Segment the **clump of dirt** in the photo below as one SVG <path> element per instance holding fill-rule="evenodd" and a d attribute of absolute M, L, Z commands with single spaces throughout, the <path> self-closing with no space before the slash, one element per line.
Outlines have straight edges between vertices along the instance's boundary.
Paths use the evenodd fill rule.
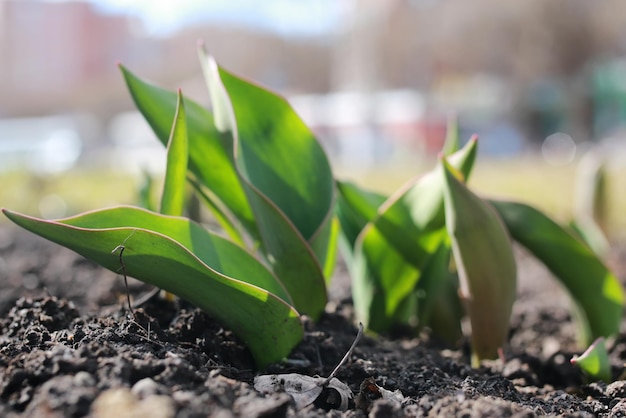
<path fill-rule="evenodd" d="M 347 412 L 330 409 L 326 398 L 297 412 L 290 396 L 284 393 L 263 395 L 254 390 L 252 382 L 256 374 L 281 373 L 327 376 L 349 348 L 357 333 L 346 274 L 339 274 L 330 289 L 331 301 L 319 323 L 305 322 L 306 337 L 285 362 L 256 371 L 250 353 L 236 336 L 201 311 L 182 301 L 175 303 L 154 299 L 130 315 L 124 308 L 124 286 L 121 278 L 62 248 L 21 230 L 5 226 L 0 228 L 0 415 L 8 417 L 33 416 L 58 417 L 104 416 L 199 417 L 379 417 L 490 416 L 505 417 L 562 416 L 579 417 L 626 416 L 626 382 L 585 384 L 579 370 L 568 361 L 576 351 L 574 326 L 563 290 L 526 254 L 520 251 L 521 269 L 519 298 L 514 310 L 510 340 L 505 361 L 486 362 L 479 370 L 469 367 L 468 347 L 445 348 L 427 334 L 395 339 L 364 337 L 336 376 L 357 395 L 365 381 L 390 392 L 399 391 L 401 397 L 385 398 L 376 391 L 361 394 L 368 402 L 352 402 Z M 611 353 L 616 378 L 626 355 L 626 334 L 620 334 Z M 148 292 L 150 287 L 130 279 L 131 294 L 136 298 Z"/>

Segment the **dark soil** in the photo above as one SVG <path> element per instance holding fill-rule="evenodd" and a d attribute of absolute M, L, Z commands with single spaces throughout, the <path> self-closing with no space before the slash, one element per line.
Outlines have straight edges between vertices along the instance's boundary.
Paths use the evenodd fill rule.
<path fill-rule="evenodd" d="M 251 382 L 257 374 L 286 373 L 327 376 L 345 353 L 356 335 L 347 275 L 339 271 L 330 290 L 331 300 L 320 323 L 306 322 L 306 337 L 286 362 L 261 371 L 255 369 L 249 353 L 237 338 L 202 312 L 182 301 L 175 303 L 156 299 L 136 310 L 134 319 L 124 308 L 125 292 L 122 277 L 103 269 L 65 249 L 14 227 L 2 226 L 0 234 L 0 416 L 65 417 L 97 416 L 124 417 L 325 417 L 479 416 L 509 417 L 560 416 L 579 417 L 626 417 L 626 382 L 584 384 L 580 372 L 568 360 L 579 351 L 575 345 L 575 331 L 565 295 L 548 273 L 520 250 L 519 298 L 514 310 L 510 342 L 504 361 L 493 361 L 476 370 L 469 367 L 468 348 L 445 349 L 426 333 L 419 338 L 389 339 L 364 337 L 337 376 L 357 395 L 364 380 L 371 377 L 377 385 L 391 391 L 399 390 L 403 396 L 401 402 L 377 398 L 377 391 L 364 391 L 357 403 L 344 412 L 328 408 L 333 405 L 333 393 L 324 392 L 315 404 L 296 412 L 290 396 L 282 392 L 264 396 L 255 391 Z M 621 374 L 626 352 L 626 332 L 622 333 L 610 352 L 616 378 Z M 131 295 L 136 298 L 150 291 L 150 287 L 130 279 Z M 612 265 L 624 280 L 624 256 L 615 255 Z"/>

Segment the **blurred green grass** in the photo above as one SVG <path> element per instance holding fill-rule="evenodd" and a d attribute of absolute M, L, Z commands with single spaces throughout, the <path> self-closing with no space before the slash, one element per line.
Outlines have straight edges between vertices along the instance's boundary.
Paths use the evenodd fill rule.
<path fill-rule="evenodd" d="M 140 183 L 133 175 L 105 170 L 76 169 L 64 173 L 44 175 L 37 175 L 24 171 L 16 171 L 0 174 L 0 206 L 35 216 L 41 216 L 45 218 L 54 218 L 72 215 L 83 211 L 101 208 L 119 204 L 133 204 L 137 202 L 137 191 Z M 3 216 L 1 222 L 7 221 Z"/>
<path fill-rule="evenodd" d="M 120 204 L 137 204 L 139 186 L 142 179 L 127 173 L 99 170 L 77 169 L 62 174 L 37 176 L 24 172 L 15 172 L 0 174 L 0 206 L 28 214 L 50 218 L 72 215 L 84 211 Z M 486 196 L 510 198 L 530 203 L 564 223 L 572 219 L 577 163 L 556 167 L 549 164 L 539 157 L 519 157 L 510 159 L 494 159 L 480 158 L 470 179 L 470 187 Z M 436 162 L 422 162 L 416 165 L 398 164 L 353 172 L 336 168 L 337 177 L 354 181 L 364 187 L 390 194 L 411 178 L 431 168 Z M 619 181 L 626 176 L 626 167 L 608 167 L 608 216 L 612 239 L 626 239 L 626 196 Z"/>

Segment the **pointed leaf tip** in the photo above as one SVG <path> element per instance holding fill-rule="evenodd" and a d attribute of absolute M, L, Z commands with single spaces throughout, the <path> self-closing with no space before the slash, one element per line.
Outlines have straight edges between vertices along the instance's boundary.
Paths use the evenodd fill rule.
<path fill-rule="evenodd" d="M 462 173 L 447 164 L 446 160 L 442 159 L 445 185 L 444 198 L 446 227 L 452 243 L 452 251 L 459 275 L 461 295 L 465 303 L 471 326 L 472 352 L 472 365 L 477 367 L 482 359 L 497 358 L 498 351 L 507 341 L 509 323 L 516 292 L 516 263 L 508 233 L 497 212 L 487 203 L 468 189 L 458 177 Z"/>
<path fill-rule="evenodd" d="M 165 179 L 161 199 L 160 213 L 169 215 L 182 216 L 185 206 L 186 193 L 185 192 L 186 176 L 188 165 L 188 135 L 185 111 L 182 93 L 181 89 L 178 89 L 176 109 L 173 123 L 167 145 L 167 157 Z"/>
<path fill-rule="evenodd" d="M 607 350 L 605 344 L 605 340 L 603 337 L 599 337 L 579 356 L 575 355 L 571 358 L 570 363 L 579 366 L 584 373 L 594 380 L 600 380 L 610 384 L 611 380 L 611 369 Z"/>

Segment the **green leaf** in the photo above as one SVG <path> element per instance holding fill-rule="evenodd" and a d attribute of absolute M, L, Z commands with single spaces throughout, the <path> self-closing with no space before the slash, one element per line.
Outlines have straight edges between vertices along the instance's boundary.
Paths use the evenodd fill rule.
<path fill-rule="evenodd" d="M 460 135 L 459 131 L 458 120 L 455 115 L 450 115 L 447 122 L 446 137 L 443 148 L 442 153 L 444 156 L 448 156 L 452 154 L 460 149 Z"/>
<path fill-rule="evenodd" d="M 442 158 L 442 176 L 445 180 L 445 213 L 446 225 L 452 244 L 452 250 L 459 274 L 460 286 L 460 294 L 466 306 L 471 325 L 472 355 L 472 365 L 477 367 L 482 359 L 497 358 L 498 352 L 504 345 L 507 339 L 511 313 L 516 294 L 516 264 L 508 234 L 497 212 L 487 203 L 471 192 L 453 173 L 446 160 Z"/>
<path fill-rule="evenodd" d="M 572 364 L 578 365 L 584 373 L 594 381 L 603 381 L 608 384 L 612 382 L 612 377 L 610 364 L 607 350 L 605 346 L 605 339 L 602 337 L 598 337 L 587 349 L 584 353 L 579 356 L 575 356 L 570 360 Z"/>
<path fill-rule="evenodd" d="M 583 315 L 580 327 L 580 344 L 587 345 L 600 336 L 607 337 L 618 333 L 624 306 L 624 298 L 622 286 L 614 274 L 607 268 L 593 251 L 550 218 L 533 207 L 520 203 L 496 200 L 491 200 L 492 204 L 500 214 L 513 238 L 525 247 L 549 269 L 568 291 Z"/>
<path fill-rule="evenodd" d="M 214 198 L 219 199 L 223 205 L 238 221 L 253 238 L 258 236 L 253 215 L 244 191 L 234 167 L 231 143 L 225 140 L 215 127 L 212 114 L 194 101 L 184 98 L 188 137 L 188 168 L 195 176 L 200 184 L 204 185 L 214 192 Z M 176 94 L 148 83 L 137 77 L 124 67 L 120 65 L 126 84 L 137 107 L 152 128 L 158 138 L 165 146 L 168 142 L 176 108 L 177 98 Z M 244 242 L 233 220 L 223 212 L 215 216 L 237 242 Z M 209 206 L 210 210 L 217 206 Z"/>
<path fill-rule="evenodd" d="M 196 180 L 188 177 L 188 180 L 195 190 L 196 194 L 200 201 L 204 203 L 209 209 L 217 222 L 224 230 L 226 234 L 232 241 L 245 248 L 246 243 L 240 232 L 235 225 L 230 219 L 228 211 L 220 202 L 221 202 L 214 194 L 203 185 Z"/>
<path fill-rule="evenodd" d="M 334 207 L 334 182 L 327 157 L 321 146 L 312 133 L 293 110 L 286 100 L 262 88 L 249 83 L 220 68 L 219 75 L 231 101 L 237 128 L 238 141 L 236 149 L 237 166 L 241 174 L 251 186 L 270 200 L 284 213 L 306 240 L 310 240 L 323 225 L 330 220 L 328 215 Z"/>
<path fill-rule="evenodd" d="M 607 179 L 605 162 L 603 157 L 592 149 L 583 156 L 578 166 L 575 186 L 574 219 L 570 224 L 580 236 L 599 257 L 603 258 L 609 253 L 610 245 L 607 235 Z"/>
<path fill-rule="evenodd" d="M 287 303 L 289 296 L 276 278 L 245 250 L 185 219 L 166 216 L 131 207 L 119 207 L 89 213 L 56 221 L 48 221 L 30 217 L 3 209 L 6 216 L 17 224 L 45 238 L 65 246 L 115 272 L 121 269 L 119 256 L 111 252 L 120 245 L 124 245 L 123 261 L 128 275 L 178 295 L 202 308 L 235 332 L 250 349 L 260 368 L 285 357 L 303 337 L 303 329 L 297 312 Z"/>
<path fill-rule="evenodd" d="M 154 180 L 151 174 L 147 171 L 143 170 L 142 172 L 141 181 L 138 188 L 138 193 L 137 200 L 138 206 L 152 211 L 156 211 L 157 210 L 155 202 L 156 202 L 155 194 L 153 190 Z"/>
<path fill-rule="evenodd" d="M 188 144 L 186 120 L 182 94 L 179 89 L 177 99 L 177 103 L 175 117 L 167 147 L 167 160 L 165 177 L 161 202 L 160 213 L 168 215 L 181 216 L 184 210 L 186 195 L 186 186 L 188 153 Z"/>
<path fill-rule="evenodd" d="M 434 170 L 421 177 L 416 177 L 395 193 L 378 210 L 378 215 L 366 225 L 356 240 L 354 247 L 354 266 L 351 270 L 353 277 L 353 296 L 355 308 L 358 317 L 369 329 L 379 332 L 386 331 L 392 325 L 403 302 L 414 290 L 421 279 L 423 271 L 431 256 L 436 252 L 445 236 L 445 223 L 443 203 L 444 180 Z M 352 223 L 352 231 L 365 218 L 371 215 L 373 208 L 364 194 L 359 200 L 353 189 L 344 189 L 348 198 L 343 201 L 357 216 Z M 449 158 L 462 170 L 465 175 L 469 174 L 476 155 L 476 141 L 474 138 L 462 149 Z M 423 324 L 423 318 L 418 319 Z"/>
<path fill-rule="evenodd" d="M 606 156 L 598 152 L 599 151 L 593 148 L 584 155 L 579 163 L 576 174 L 574 209 L 575 219 L 587 219 L 597 224 L 597 228 L 603 233 L 607 233 L 607 177 Z"/>
<path fill-rule="evenodd" d="M 336 186 L 339 193 L 337 203 L 336 212 L 341 224 L 342 232 L 343 237 L 346 239 L 351 255 L 357 238 L 367 223 L 373 220 L 377 215 L 378 208 L 387 200 L 387 196 L 376 192 L 365 190 L 352 183 L 347 182 L 337 181 Z"/>
<path fill-rule="evenodd" d="M 416 266 L 413 260 L 407 260 L 399 249 L 393 246 L 381 230 L 369 224 L 363 232 L 362 241 L 358 241 L 355 253 L 353 272 L 354 278 L 352 286 L 354 304 L 357 317 L 372 330 L 378 332 L 388 331 L 396 322 L 397 312 L 403 302 L 414 290 L 421 276 L 422 266 Z M 420 256 L 426 259 L 433 253 L 438 245 L 437 240 L 442 238 L 438 233 L 434 235 L 423 233 L 419 242 L 415 237 L 412 241 L 406 240 L 405 247 L 414 246 L 414 252 L 420 251 Z M 394 238 L 396 244 L 399 237 Z"/>
<path fill-rule="evenodd" d="M 309 242 L 312 249 L 322 267 L 323 275 L 325 278 L 328 285 L 333 275 L 336 263 L 338 248 L 339 237 L 341 232 L 341 227 L 339 221 L 331 211 L 328 215 L 331 219 L 330 222 L 325 220 L 323 229 L 318 230 Z"/>
<path fill-rule="evenodd" d="M 317 320 L 323 312 L 327 298 L 325 280 L 322 269 L 310 246 L 295 229 L 292 223 L 264 196 L 251 189 L 251 193 L 254 212 L 262 214 L 258 219 L 258 224 L 265 255 L 275 273 L 285 286 L 294 301 L 294 305 L 301 313 L 306 314 Z"/>
<path fill-rule="evenodd" d="M 451 243 L 447 234 L 441 242 L 438 248 L 429 259 L 424 267 L 421 277 L 416 286 L 416 291 L 419 296 L 417 311 L 417 317 L 421 326 L 429 326 L 435 335 L 451 346 L 457 346 L 462 336 L 460 319 L 465 314 L 458 295 L 459 284 L 457 274 L 450 268 L 451 254 Z"/>
<path fill-rule="evenodd" d="M 580 218 L 572 220 L 568 225 L 573 233 L 596 254 L 601 258 L 605 257 L 609 252 L 610 248 L 610 244 L 606 236 L 600 227 L 593 219 L 580 217 Z"/>
<path fill-rule="evenodd" d="M 207 57 L 201 48 L 200 54 L 207 83 L 209 87 L 217 127 L 225 134 L 231 135 L 235 166 L 256 220 L 262 249 L 273 270 L 285 285 L 293 299 L 297 309 L 317 319 L 323 311 L 326 301 L 326 288 L 322 265 L 326 265 L 332 236 L 332 210 L 334 203 L 334 185 L 328 161 L 321 147 L 312 134 L 285 100 L 275 94 L 241 79 L 219 67 L 212 58 Z M 318 238 L 324 241 L 315 243 Z"/>

